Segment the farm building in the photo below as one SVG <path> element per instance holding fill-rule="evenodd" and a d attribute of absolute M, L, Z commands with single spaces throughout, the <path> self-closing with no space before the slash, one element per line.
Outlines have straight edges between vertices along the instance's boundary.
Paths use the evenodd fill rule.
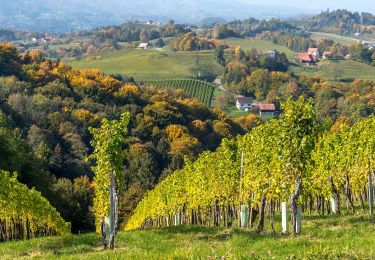
<path fill-rule="evenodd" d="M 317 62 L 316 56 L 310 54 L 306 52 L 300 52 L 302 53 L 298 53 L 297 58 L 297 60 L 301 63 L 306 63 L 307 65 L 314 64 Z"/>
<path fill-rule="evenodd" d="M 249 111 L 252 106 L 252 99 L 249 97 L 239 97 L 241 98 L 237 98 L 236 102 L 236 106 L 238 110 L 243 111 Z"/>
<path fill-rule="evenodd" d="M 259 104 L 259 112 L 260 116 L 274 116 L 276 111 L 275 105 L 273 104 Z"/>
<path fill-rule="evenodd" d="M 320 53 L 319 48 L 309 48 L 307 52 L 310 56 L 311 55 L 315 56 L 316 59 L 318 59 L 320 55 Z"/>
<path fill-rule="evenodd" d="M 137 48 L 140 49 L 145 49 L 143 50 L 150 49 L 150 44 L 148 43 L 140 43 Z"/>

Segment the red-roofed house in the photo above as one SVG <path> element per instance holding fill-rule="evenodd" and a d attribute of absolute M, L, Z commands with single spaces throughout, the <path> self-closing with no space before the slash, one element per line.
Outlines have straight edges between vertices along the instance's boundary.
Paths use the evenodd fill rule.
<path fill-rule="evenodd" d="M 259 110 L 260 116 L 274 116 L 274 115 L 276 111 L 275 105 L 273 104 L 259 104 Z"/>
<path fill-rule="evenodd" d="M 307 52 L 310 56 L 311 55 L 315 56 L 316 60 L 320 55 L 320 53 L 318 48 L 309 48 Z"/>
<path fill-rule="evenodd" d="M 313 64 L 315 64 L 317 60 L 316 58 L 317 57 L 306 52 L 300 52 L 302 53 L 298 53 L 297 59 L 302 63 L 307 63 L 308 65 Z"/>

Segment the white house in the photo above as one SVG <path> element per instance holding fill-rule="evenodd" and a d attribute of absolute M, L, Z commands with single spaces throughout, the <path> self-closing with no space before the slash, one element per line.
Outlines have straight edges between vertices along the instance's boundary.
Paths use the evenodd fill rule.
<path fill-rule="evenodd" d="M 149 43 L 140 43 L 137 48 L 140 49 L 145 49 L 143 50 L 150 49 L 150 47 Z"/>
<path fill-rule="evenodd" d="M 276 58 L 276 54 L 277 54 L 276 50 L 271 50 L 273 51 L 267 51 L 267 53 L 266 53 L 270 58 L 275 59 Z"/>
<path fill-rule="evenodd" d="M 236 106 L 238 110 L 243 111 L 249 111 L 252 106 L 252 99 L 249 97 L 239 97 L 241 98 L 237 98 L 236 102 Z"/>

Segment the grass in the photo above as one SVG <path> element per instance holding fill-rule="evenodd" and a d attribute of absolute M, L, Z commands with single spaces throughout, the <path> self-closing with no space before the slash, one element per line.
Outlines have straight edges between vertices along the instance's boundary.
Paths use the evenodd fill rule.
<path fill-rule="evenodd" d="M 67 60 L 67 62 L 74 67 L 79 68 L 97 68 L 106 73 L 121 74 L 132 76 L 139 80 L 146 79 L 154 79 L 173 78 L 190 77 L 194 75 L 193 69 L 196 67 L 196 52 L 184 53 L 178 52 L 176 53 L 152 50 L 127 49 L 127 50 L 114 51 L 102 54 L 100 59 Z M 199 53 L 199 63 L 201 67 L 205 68 L 205 71 L 215 75 L 219 75 L 223 73 L 223 68 L 215 60 L 213 51 L 203 51 Z"/>
<path fill-rule="evenodd" d="M 56 259 L 141 259 L 216 259 L 224 257 L 226 259 L 345 259 L 375 259 L 375 227 L 366 216 L 356 216 L 327 217 L 308 216 L 304 217 L 302 234 L 295 238 L 278 233 L 280 229 L 279 218 L 277 218 L 276 233 L 267 232 L 259 234 L 249 230 L 213 228 L 195 226 L 175 227 L 147 230 L 137 230 L 129 232 L 122 232 L 118 234 L 116 243 L 117 249 L 112 252 L 102 250 L 99 237 L 95 234 L 76 235 L 67 237 L 59 237 L 39 238 L 26 241 L 0 243 L 0 254 L 3 259 L 26 258 L 34 257 Z"/>
<path fill-rule="evenodd" d="M 224 40 L 227 45 L 232 46 L 239 45 L 244 50 L 248 50 L 252 48 L 256 49 L 260 52 L 265 52 L 273 50 L 276 50 L 280 52 L 284 52 L 287 56 L 289 60 L 293 60 L 294 58 L 294 52 L 288 48 L 285 47 L 280 45 L 274 44 L 270 41 L 262 40 L 251 39 L 235 38 L 229 38 Z"/>
<path fill-rule="evenodd" d="M 333 40 L 335 43 L 339 43 L 345 45 L 352 45 L 357 43 L 357 39 L 349 37 L 343 36 L 336 34 L 320 32 L 312 32 L 310 38 L 316 41 L 319 41 L 325 39 L 329 40 Z"/>
<path fill-rule="evenodd" d="M 295 66 L 291 67 L 291 70 L 298 74 L 303 74 L 309 76 L 318 76 L 325 79 L 331 80 L 335 80 L 333 73 L 336 67 L 340 72 L 337 80 L 351 81 L 357 78 L 368 79 L 375 80 L 375 67 L 370 65 L 350 60 L 341 60 L 339 61 L 320 61 L 318 64 L 317 69 L 313 68 L 308 68 L 299 66 Z"/>

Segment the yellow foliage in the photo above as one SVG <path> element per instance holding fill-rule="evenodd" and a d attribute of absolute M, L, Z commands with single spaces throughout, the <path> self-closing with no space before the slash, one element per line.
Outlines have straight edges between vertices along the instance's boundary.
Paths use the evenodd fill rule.
<path fill-rule="evenodd" d="M 74 117 L 78 120 L 82 122 L 92 123 L 100 121 L 102 119 L 97 115 L 96 115 L 85 109 L 74 109 L 72 113 Z"/>
<path fill-rule="evenodd" d="M 133 94 L 138 95 L 140 92 L 140 90 L 138 86 L 131 84 L 128 84 L 121 86 L 119 90 L 116 93 L 116 95 L 122 97 L 130 95 L 128 94 Z"/>

